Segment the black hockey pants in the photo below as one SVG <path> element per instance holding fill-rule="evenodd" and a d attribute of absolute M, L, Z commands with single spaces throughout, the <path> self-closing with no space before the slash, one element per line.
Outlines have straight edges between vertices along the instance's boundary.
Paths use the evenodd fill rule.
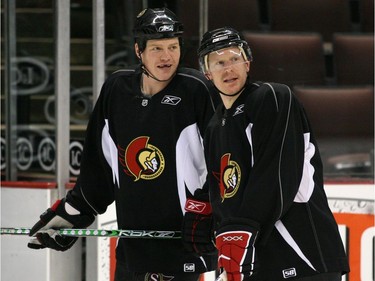
<path fill-rule="evenodd" d="M 198 281 L 200 276 L 200 274 L 182 273 L 177 274 L 161 273 L 149 273 L 129 272 L 125 271 L 125 266 L 120 266 L 117 264 L 116 268 L 114 281 L 159 281 L 163 280 L 164 281 L 168 280 L 175 281 Z"/>

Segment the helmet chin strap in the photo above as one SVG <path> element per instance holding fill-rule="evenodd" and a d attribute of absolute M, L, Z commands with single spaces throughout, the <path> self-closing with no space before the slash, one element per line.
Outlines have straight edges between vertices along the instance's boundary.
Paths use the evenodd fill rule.
<path fill-rule="evenodd" d="M 138 54 L 138 56 L 140 63 L 142 72 L 148 77 L 149 77 L 159 82 L 167 82 L 169 81 L 175 76 L 176 72 L 168 79 L 163 80 L 159 79 L 149 71 L 143 63 L 141 55 L 143 55 L 142 54 L 141 50 Z"/>
<path fill-rule="evenodd" d="M 244 90 L 245 86 L 243 87 L 238 91 L 235 93 L 231 94 L 227 94 L 221 91 L 217 88 L 219 90 L 220 94 L 225 95 L 223 96 L 233 97 L 240 94 L 243 90 Z"/>
<path fill-rule="evenodd" d="M 221 94 L 225 96 L 232 97 L 233 97 L 240 94 L 244 89 L 247 86 L 245 85 L 238 91 L 232 94 L 227 94 L 222 91 L 218 88 L 216 86 L 212 81 L 213 80 L 209 80 L 217 91 Z"/>
<path fill-rule="evenodd" d="M 163 80 L 159 79 L 148 70 L 142 62 L 141 60 L 141 67 L 142 71 L 146 76 L 151 78 L 159 82 L 167 82 L 171 80 L 174 76 L 177 73 L 175 73 L 168 79 Z"/>

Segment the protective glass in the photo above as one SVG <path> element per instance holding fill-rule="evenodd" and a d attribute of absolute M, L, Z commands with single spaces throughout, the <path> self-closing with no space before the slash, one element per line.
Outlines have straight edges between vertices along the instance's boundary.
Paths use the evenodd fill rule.
<path fill-rule="evenodd" d="M 229 49 L 224 49 L 216 51 L 213 52 L 206 56 L 206 65 L 208 70 L 212 72 L 224 71 L 225 69 L 230 68 L 236 68 L 246 63 L 248 61 L 244 59 L 243 51 L 239 48 L 231 48 Z"/>

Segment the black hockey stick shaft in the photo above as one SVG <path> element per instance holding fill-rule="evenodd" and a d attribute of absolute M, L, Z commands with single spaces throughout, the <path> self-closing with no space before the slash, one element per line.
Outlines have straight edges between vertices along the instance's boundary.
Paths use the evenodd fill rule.
<path fill-rule="evenodd" d="M 57 230 L 60 235 L 76 237 L 106 237 L 129 238 L 140 238 L 163 239 L 176 239 L 181 238 L 181 231 L 168 231 L 146 230 L 120 230 L 116 229 L 112 230 L 100 229 L 61 229 Z M 1 228 L 1 235 L 29 235 L 30 231 L 30 228 L 21 228 Z"/>

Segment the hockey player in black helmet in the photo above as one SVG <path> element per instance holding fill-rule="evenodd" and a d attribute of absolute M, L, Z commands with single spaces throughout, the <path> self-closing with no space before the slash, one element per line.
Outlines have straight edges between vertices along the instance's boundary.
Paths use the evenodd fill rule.
<path fill-rule="evenodd" d="M 170 80 L 173 76 L 170 77 L 164 80 L 151 72 L 145 65 L 142 58 L 142 54 L 146 48 L 148 40 L 168 39 L 177 38 L 179 43 L 179 52 L 181 57 L 181 51 L 183 44 L 182 33 L 183 35 L 183 25 L 178 20 L 175 14 L 165 7 L 161 9 L 146 9 L 139 13 L 136 19 L 133 32 L 134 34 L 136 55 L 140 61 L 142 69 L 147 76 L 160 82 L 164 82 Z"/>
<path fill-rule="evenodd" d="M 42 215 L 31 231 L 32 239 L 28 245 L 32 249 L 50 248 L 62 251 L 69 249 L 77 239 L 53 234 L 60 228 L 84 228 L 92 223 L 96 215 L 104 213 L 108 205 L 115 201 L 118 228 L 128 230 L 169 230 L 182 232 L 182 239 L 119 239 L 116 249 L 116 262 L 115 281 L 145 281 L 160 280 L 197 281 L 203 272 L 212 271 L 217 268 L 217 252 L 213 242 L 211 207 L 209 203 L 206 179 L 207 173 L 202 142 L 205 130 L 216 106 L 210 96 L 210 84 L 198 70 L 179 67 L 183 27 L 174 14 L 167 9 L 145 9 L 137 16 L 134 30 L 135 50 L 141 64 L 135 69 L 126 69 L 115 72 L 106 79 L 89 122 L 81 161 L 80 174 L 74 187 L 63 199 L 58 201 Z"/>
<path fill-rule="evenodd" d="M 206 73 L 208 69 L 205 60 L 208 58 L 205 56 L 212 52 L 234 46 L 237 46 L 242 52 L 244 59 L 248 61 L 252 61 L 252 54 L 247 42 L 241 35 L 239 32 L 232 28 L 228 27 L 223 27 L 225 28 L 221 28 L 206 32 L 202 38 L 201 43 L 199 47 L 198 52 L 199 63 L 202 71 Z"/>
<path fill-rule="evenodd" d="M 241 64 L 248 64 L 249 66 L 252 59 L 252 54 L 247 42 L 243 39 L 240 33 L 234 29 L 229 27 L 221 28 L 206 32 L 203 37 L 200 45 L 198 51 L 199 65 L 201 70 L 206 76 L 210 80 L 209 76 L 208 61 L 208 54 L 219 50 L 231 47 L 237 47 L 239 52 L 243 60 L 237 61 Z M 213 83 L 220 93 L 222 95 L 235 96 L 240 93 L 243 88 L 240 88 L 237 92 L 233 93 L 225 93 L 225 91 L 218 89 L 214 82 Z M 245 84 L 242 85 L 245 87 Z"/>
<path fill-rule="evenodd" d="M 204 140 L 206 162 L 208 167 L 210 197 L 215 223 L 215 232 L 219 266 L 229 281 L 271 281 L 292 280 L 315 281 L 340 281 L 342 274 L 349 272 L 348 262 L 335 220 L 329 208 L 323 185 L 322 163 L 316 141 L 305 112 L 289 87 L 283 84 L 263 82 L 251 82 L 249 78 L 252 56 L 248 44 L 234 28 L 225 27 L 204 33 L 198 52 L 201 70 L 219 91 L 223 104 L 218 107 L 207 128 Z"/>
<path fill-rule="evenodd" d="M 145 49 L 147 40 L 154 39 L 159 39 L 172 38 L 176 37 L 180 39 L 183 33 L 183 27 L 182 23 L 178 20 L 175 14 L 165 7 L 160 9 L 146 9 L 139 13 L 136 18 L 134 27 L 133 32 L 135 41 L 140 47 L 141 52 Z"/>

